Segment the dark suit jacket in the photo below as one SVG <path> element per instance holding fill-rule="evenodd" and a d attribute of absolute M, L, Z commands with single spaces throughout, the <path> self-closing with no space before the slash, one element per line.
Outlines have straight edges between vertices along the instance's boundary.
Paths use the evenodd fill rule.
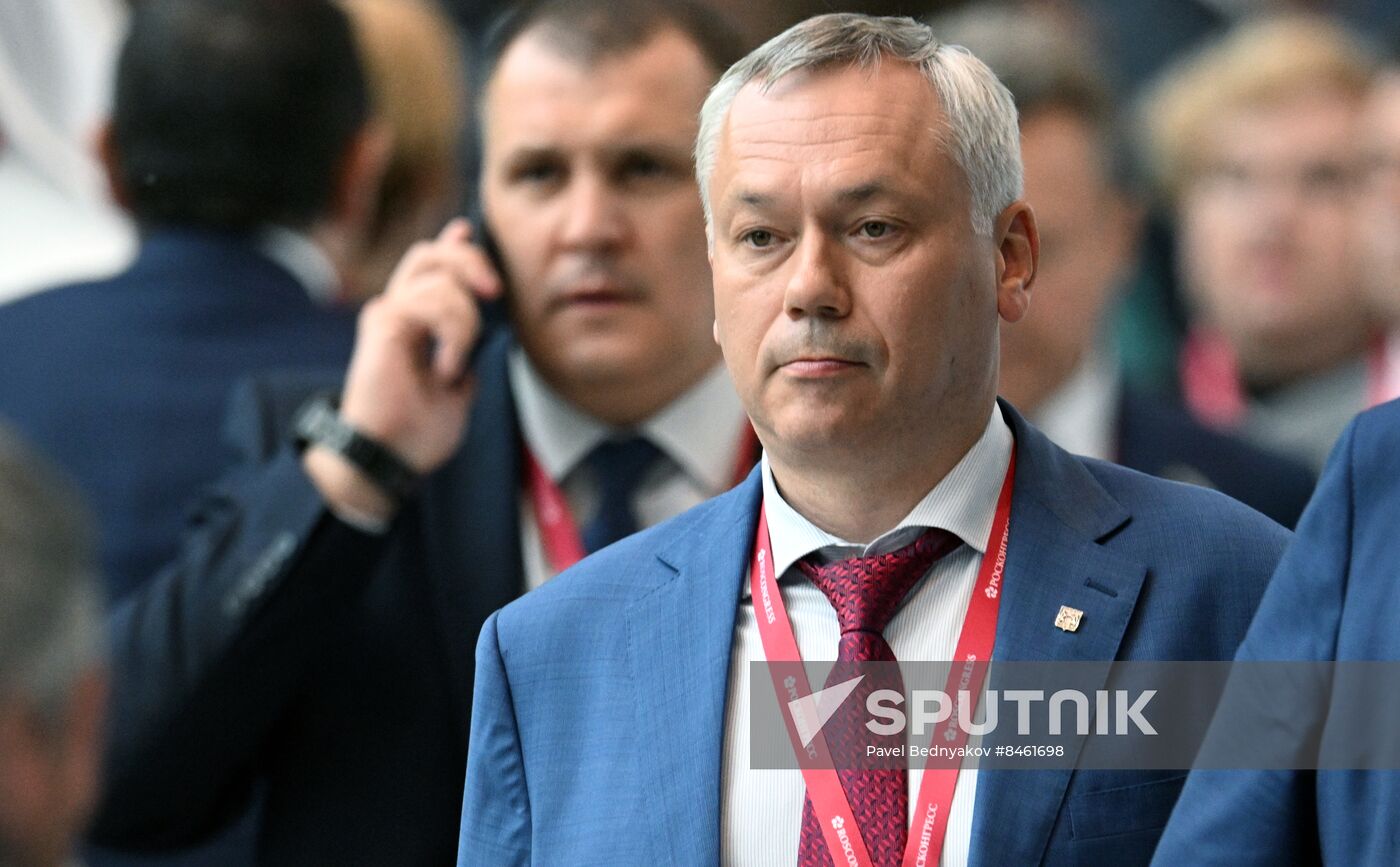
<path fill-rule="evenodd" d="M 722 747 L 731 647 L 742 582 L 746 579 L 761 489 L 756 471 L 740 488 L 604 550 L 488 619 L 478 645 L 476 698 L 458 863 L 464 867 L 536 864 L 713 865 L 719 860 Z M 1069 456 L 1003 404 L 1016 440 L 1017 472 L 994 658 L 1002 660 L 1218 660 L 1231 658 L 1290 534 L 1261 515 L 1215 492 L 1155 479 L 1111 464 Z M 1146 864 L 1186 776 L 1172 771 L 1064 771 L 980 771 L 973 823 L 973 865 Z M 1053 629 L 1052 622 L 1062 603 L 1083 610 L 1083 626 L 1074 634 Z"/>
<path fill-rule="evenodd" d="M 1288 528 L 1294 528 L 1312 492 L 1315 480 L 1309 468 L 1199 424 L 1185 409 L 1167 399 L 1126 387 L 1119 396 L 1117 439 L 1117 463 L 1159 477 L 1209 486 L 1258 510 Z"/>
<path fill-rule="evenodd" d="M 1391 402 L 1360 415 L 1342 436 L 1325 469 L 1316 494 L 1299 525 L 1297 537 L 1280 564 L 1239 652 L 1240 660 L 1400 660 L 1400 532 L 1400 402 Z M 1400 771 L 1194 771 L 1163 839 L 1157 864 L 1279 865 L 1298 864 L 1375 865 L 1400 863 Z M 1290 725 L 1280 725 L 1274 732 L 1289 732 Z"/>
<path fill-rule="evenodd" d="M 522 587 L 518 517 L 519 444 L 506 370 L 507 337 L 490 336 L 477 361 L 478 392 L 462 448 L 401 512 L 384 538 L 360 532 L 330 516 L 287 441 L 290 415 L 310 391 L 336 381 L 286 379 L 253 387 L 231 427 L 248 451 L 246 465 L 205 502 L 176 562 L 113 616 L 116 689 L 106 788 L 93 836 L 106 845 L 175 846 L 200 838 L 245 803 L 256 779 L 267 793 L 258 861 L 271 865 L 352 864 L 443 865 L 453 861 L 466 754 L 475 639 L 486 616 L 516 596 Z"/>
<path fill-rule="evenodd" d="M 232 384 L 249 373 L 292 366 L 345 367 L 355 338 L 353 313 L 317 306 L 296 279 L 245 241 L 225 236 L 185 231 L 160 231 L 146 237 L 132 266 L 111 279 L 49 290 L 0 307 L 0 415 L 69 471 L 94 507 L 100 528 L 103 572 L 111 599 L 121 598 L 146 581 L 176 555 L 187 502 L 229 468 L 233 454 L 220 446 L 219 432 Z"/>

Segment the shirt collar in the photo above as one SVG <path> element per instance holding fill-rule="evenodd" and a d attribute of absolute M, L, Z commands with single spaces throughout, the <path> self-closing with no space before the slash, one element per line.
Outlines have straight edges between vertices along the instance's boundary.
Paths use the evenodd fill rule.
<path fill-rule="evenodd" d="M 718 364 L 701 381 L 642 425 L 644 434 L 685 471 L 715 495 L 735 484 L 736 462 L 740 444 L 748 440 L 749 421 L 724 365 Z"/>
<path fill-rule="evenodd" d="M 640 431 L 689 476 L 714 495 L 732 485 L 734 466 L 747 419 L 722 363 L 669 405 L 640 425 Z M 509 358 L 509 375 L 526 444 L 545 472 L 556 482 L 562 482 L 596 446 L 608 438 L 623 433 L 584 413 L 555 392 L 543 379 L 519 346 L 513 348 Z"/>
<path fill-rule="evenodd" d="M 1116 451 L 1116 432 L 1120 378 L 1111 354 L 1094 347 L 1085 356 L 1067 381 L 1035 409 L 1032 420 L 1036 427 L 1058 445 L 1071 453 L 1111 461 Z"/>
<path fill-rule="evenodd" d="M 817 551 L 834 546 L 850 550 L 841 556 L 863 556 L 895 549 L 909 542 L 924 528 L 935 527 L 947 530 L 979 553 L 984 553 L 995 515 L 996 506 L 1013 446 L 1013 438 L 998 406 L 994 405 L 983 434 L 947 475 L 934 486 L 897 525 L 867 545 L 851 543 L 822 530 L 791 507 L 778 492 L 766 454 L 761 462 L 764 503 L 772 549 L 774 574 L 781 576 L 797 561 Z M 749 593 L 749 583 L 744 581 L 744 595 Z"/>
<path fill-rule="evenodd" d="M 264 227 L 257 235 L 257 247 L 262 254 L 287 271 L 301 284 L 313 302 L 320 305 L 329 306 L 336 303 L 341 291 L 341 282 L 333 264 L 320 247 L 305 234 L 285 227 L 273 225 Z"/>

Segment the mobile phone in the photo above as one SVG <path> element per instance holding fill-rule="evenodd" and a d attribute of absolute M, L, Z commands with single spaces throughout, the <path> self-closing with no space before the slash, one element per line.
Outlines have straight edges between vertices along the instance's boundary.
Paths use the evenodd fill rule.
<path fill-rule="evenodd" d="M 506 326 L 508 322 L 506 297 L 510 290 L 508 271 L 493 232 L 482 214 L 478 210 L 469 217 L 473 230 L 472 237 L 485 253 L 500 278 L 503 290 L 499 298 L 489 301 L 479 302 L 483 320 L 482 336 L 498 328 Z M 484 341 L 479 339 L 473 350 L 473 362 L 477 350 Z"/>

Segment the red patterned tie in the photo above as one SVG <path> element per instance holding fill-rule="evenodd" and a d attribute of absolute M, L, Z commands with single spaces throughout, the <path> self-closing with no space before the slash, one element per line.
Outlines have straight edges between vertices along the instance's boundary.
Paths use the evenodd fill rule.
<path fill-rule="evenodd" d="M 897 867 L 902 859 L 908 831 L 908 788 L 906 767 L 859 769 L 867 744 L 891 745 L 903 742 L 901 734 L 882 739 L 873 737 L 857 720 L 866 697 L 877 688 L 903 689 L 895 670 L 881 677 L 871 676 L 871 667 L 859 671 L 857 663 L 897 661 L 882 633 L 910 590 L 938 559 L 957 547 L 959 539 L 945 530 L 930 529 L 909 545 L 886 554 L 846 559 L 819 566 L 802 560 L 796 564 L 827 597 L 837 613 L 840 635 L 837 662 L 828 678 L 827 687 L 860 674 L 868 675 L 822 730 L 864 842 L 876 867 Z M 830 867 L 834 864 L 809 797 L 804 808 L 798 858 L 798 867 Z"/>

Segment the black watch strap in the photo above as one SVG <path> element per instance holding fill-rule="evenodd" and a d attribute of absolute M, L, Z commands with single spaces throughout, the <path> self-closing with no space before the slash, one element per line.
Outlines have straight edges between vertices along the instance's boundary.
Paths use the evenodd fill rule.
<path fill-rule="evenodd" d="M 326 394 L 318 394 L 306 402 L 297 412 L 294 423 L 294 432 L 299 448 L 315 445 L 325 448 L 341 456 L 363 473 L 382 491 L 396 501 L 401 501 L 412 493 L 419 479 L 418 474 L 386 446 L 362 433 L 347 423 L 340 415 L 332 397 Z"/>

